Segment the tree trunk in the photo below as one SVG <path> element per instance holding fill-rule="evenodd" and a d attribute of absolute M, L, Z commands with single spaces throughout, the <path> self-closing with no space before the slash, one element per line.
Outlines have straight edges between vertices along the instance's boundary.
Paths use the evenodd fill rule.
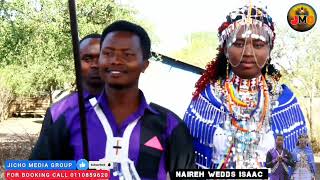
<path fill-rule="evenodd" d="M 305 108 L 306 112 L 306 118 L 309 124 L 309 129 L 311 129 L 311 127 L 310 123 L 311 125 L 310 120 L 310 98 L 309 101 L 309 108 L 307 108 L 307 104 Z"/>
<path fill-rule="evenodd" d="M 53 96 L 52 92 L 53 94 L 52 90 L 52 86 L 51 88 L 50 86 L 49 91 L 50 105 L 53 103 L 53 97 L 51 96 Z"/>
<path fill-rule="evenodd" d="M 316 82 L 314 80 L 314 66 L 311 66 L 311 86 L 310 101 L 310 123 L 309 121 L 310 125 L 310 139 L 313 139 L 313 133 L 314 135 L 313 130 L 313 101 L 314 93 L 316 89 Z"/>
<path fill-rule="evenodd" d="M 309 119 L 310 129 L 310 139 L 314 138 L 313 137 L 313 118 L 312 117 L 313 113 L 312 115 L 313 111 L 312 109 L 313 105 L 313 91 L 311 92 L 310 103 L 310 115 Z"/>

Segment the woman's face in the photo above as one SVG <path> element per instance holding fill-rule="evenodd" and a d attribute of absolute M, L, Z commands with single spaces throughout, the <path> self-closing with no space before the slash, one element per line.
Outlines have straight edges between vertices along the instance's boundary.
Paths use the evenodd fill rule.
<path fill-rule="evenodd" d="M 262 69 L 265 65 L 269 57 L 270 51 L 270 47 L 266 41 L 263 41 L 263 38 L 258 38 L 263 36 L 263 28 L 255 25 L 251 25 L 250 28 L 246 28 L 243 24 L 235 35 L 235 41 L 231 45 L 231 46 L 226 48 L 226 54 L 229 60 L 229 62 L 234 73 L 240 77 L 245 79 L 249 79 L 254 78 L 260 75 Z"/>

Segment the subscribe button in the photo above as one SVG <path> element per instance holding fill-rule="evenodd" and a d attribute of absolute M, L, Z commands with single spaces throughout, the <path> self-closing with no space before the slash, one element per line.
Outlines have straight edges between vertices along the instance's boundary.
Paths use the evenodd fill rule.
<path fill-rule="evenodd" d="M 109 162 L 95 161 L 89 161 L 89 169 L 100 170 L 108 170 L 113 169 L 113 163 Z"/>

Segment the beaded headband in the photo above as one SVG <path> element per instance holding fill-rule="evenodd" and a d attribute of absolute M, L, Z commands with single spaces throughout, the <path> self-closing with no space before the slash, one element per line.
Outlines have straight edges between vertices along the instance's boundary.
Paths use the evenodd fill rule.
<path fill-rule="evenodd" d="M 274 29 L 272 18 L 268 15 L 264 9 L 253 6 L 245 6 L 229 13 L 226 17 L 227 21 L 223 23 L 219 30 L 219 36 L 220 48 L 223 48 L 224 44 L 230 47 L 235 40 L 235 35 L 240 28 L 240 27 L 244 25 L 249 26 L 254 28 L 259 26 L 261 33 L 259 34 L 255 34 L 249 31 L 245 32 L 247 33 L 242 36 L 248 37 L 250 36 L 255 39 L 259 39 L 268 43 L 272 48 L 275 35 L 273 31 Z"/>

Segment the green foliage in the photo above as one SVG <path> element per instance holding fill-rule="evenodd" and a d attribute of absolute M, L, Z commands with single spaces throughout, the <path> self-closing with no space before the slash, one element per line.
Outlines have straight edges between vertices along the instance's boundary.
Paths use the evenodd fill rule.
<path fill-rule="evenodd" d="M 311 92 L 311 88 L 314 87 L 315 92 L 314 90 L 313 94 L 318 96 L 319 94 L 318 89 L 320 81 L 320 75 L 318 70 L 320 67 L 320 55 L 317 51 L 320 47 L 320 34 L 318 31 L 314 31 L 302 33 L 291 31 L 285 28 L 278 32 L 274 50 L 272 51 L 272 55 L 273 61 L 276 65 L 280 66 L 281 72 L 283 75 L 282 81 L 292 86 L 291 88 L 300 96 L 304 96 L 309 97 Z M 300 86 L 305 86 L 306 89 L 302 90 Z"/>
<path fill-rule="evenodd" d="M 75 78 L 74 73 L 69 14 L 68 5 L 68 1 L 64 0 L 16 0 L 10 1 L 4 0 L 0 0 L 0 76 L 4 77 L 4 84 L 11 89 L 16 96 L 31 96 L 48 95 L 54 90 L 59 89 L 63 89 L 68 85 L 73 84 Z M 114 0 L 82 0 L 77 2 L 78 23 L 79 29 L 79 36 L 82 37 L 90 33 L 101 33 L 103 28 L 115 20 L 122 19 L 133 21 L 147 26 L 147 30 L 152 26 L 148 23 L 143 23 L 135 18 L 136 11 L 126 6 L 117 4 Z"/>
<path fill-rule="evenodd" d="M 320 69 L 320 55 L 317 51 L 320 47 L 320 37 L 320 33 L 317 31 L 302 33 L 295 32 L 291 32 L 287 30 L 283 30 L 279 33 L 275 48 L 272 53 L 274 61 L 280 68 L 283 75 L 282 81 L 285 83 L 290 85 L 290 87 L 295 93 L 298 97 L 305 98 L 303 97 L 310 98 L 310 96 L 319 96 L 320 76 L 319 67 Z"/>
<path fill-rule="evenodd" d="M 101 33 L 102 29 L 108 24 L 112 23 L 113 21 L 121 19 L 126 20 L 133 21 L 135 20 L 134 16 L 136 12 L 128 7 L 124 6 L 120 6 L 113 0 L 104 1 L 102 0 L 94 0 L 96 1 L 88 0 L 77 1 L 77 9 L 78 23 L 81 37 L 92 32 Z"/>
<path fill-rule="evenodd" d="M 273 55 L 273 62 L 279 66 L 283 75 L 282 80 L 283 83 L 287 84 L 297 97 L 301 106 L 304 111 L 305 116 L 309 123 L 310 127 L 310 132 L 313 137 L 315 134 L 315 123 L 317 122 L 316 115 L 319 111 L 315 105 L 315 100 L 320 94 L 320 71 L 319 73 L 320 65 L 320 55 L 317 50 L 320 49 L 320 32 L 316 29 L 312 29 L 311 31 L 302 33 L 293 31 L 289 29 L 281 29 L 277 34 L 277 39 L 275 43 L 275 47 L 272 53 Z"/>
<path fill-rule="evenodd" d="M 217 51 L 218 43 L 218 39 L 215 32 L 197 32 L 191 34 L 187 37 L 188 45 L 188 46 L 179 51 L 172 54 L 173 57 L 193 65 L 204 68 L 208 62 L 215 58 Z"/>

